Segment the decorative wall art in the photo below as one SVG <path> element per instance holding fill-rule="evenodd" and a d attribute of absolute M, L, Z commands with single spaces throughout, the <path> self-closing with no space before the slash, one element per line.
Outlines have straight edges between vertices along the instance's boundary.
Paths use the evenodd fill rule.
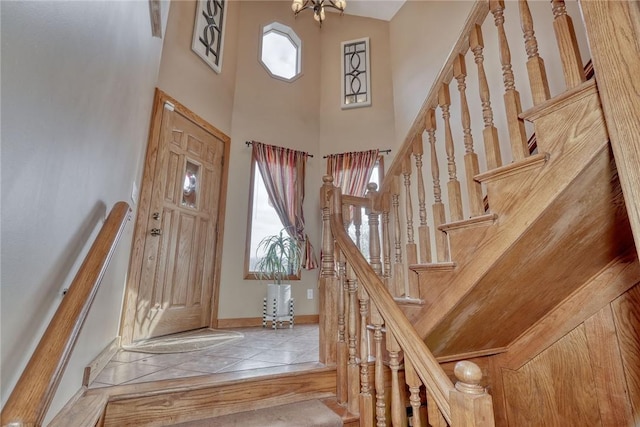
<path fill-rule="evenodd" d="M 223 0 L 198 0 L 197 3 L 193 37 L 192 42 L 192 50 L 196 53 L 217 73 L 221 73 L 225 22 L 227 1 Z"/>
<path fill-rule="evenodd" d="M 371 106 L 370 63 L 369 37 L 350 41 L 342 42 L 341 46 L 342 52 L 342 109 L 350 108 Z"/>

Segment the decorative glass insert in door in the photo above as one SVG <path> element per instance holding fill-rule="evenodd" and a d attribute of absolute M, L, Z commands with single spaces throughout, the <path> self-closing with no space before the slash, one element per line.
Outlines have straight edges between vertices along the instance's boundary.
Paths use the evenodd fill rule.
<path fill-rule="evenodd" d="M 186 160 L 186 165 L 183 184 L 182 199 L 181 205 L 192 208 L 197 208 L 197 200 L 198 194 L 200 165 L 193 163 L 189 160 Z"/>
<path fill-rule="evenodd" d="M 371 106 L 370 68 L 369 37 L 361 39 L 342 42 L 342 109 L 350 108 Z"/>

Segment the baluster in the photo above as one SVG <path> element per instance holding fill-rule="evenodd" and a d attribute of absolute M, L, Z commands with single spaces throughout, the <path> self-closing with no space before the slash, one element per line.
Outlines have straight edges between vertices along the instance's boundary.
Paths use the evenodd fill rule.
<path fill-rule="evenodd" d="M 504 99 L 507 120 L 513 158 L 515 160 L 521 160 L 528 157 L 529 153 L 524 125 L 524 121 L 518 117 L 522 111 L 519 92 L 515 89 L 515 81 L 511 61 L 510 51 L 504 27 L 504 0 L 490 0 L 490 10 L 494 17 L 494 21 L 498 31 L 498 38 L 500 58 L 502 66 L 503 80 L 505 88 Z"/>
<path fill-rule="evenodd" d="M 361 237 L 362 215 L 362 211 L 361 207 L 357 206 L 353 206 L 351 210 L 352 210 L 353 214 L 353 222 L 355 230 L 356 245 L 359 250 L 361 249 Z"/>
<path fill-rule="evenodd" d="M 565 80 L 567 89 L 577 86 L 586 80 L 583 66 L 572 19 L 567 15 L 566 6 L 564 0 L 553 0 L 551 1 L 554 18 L 553 24 L 562 63 Z"/>
<path fill-rule="evenodd" d="M 387 349 L 389 353 L 389 367 L 391 371 L 391 417 L 393 426 L 407 426 L 406 413 L 403 403 L 404 387 L 401 390 L 398 372 L 400 368 L 399 353 L 401 349 L 393 333 L 387 328 L 386 337 Z"/>
<path fill-rule="evenodd" d="M 336 353 L 337 351 L 337 387 L 336 396 L 338 403 L 343 404 L 348 401 L 348 382 L 347 374 L 348 352 L 348 346 L 346 341 L 345 332 L 346 327 L 345 322 L 345 294 L 348 288 L 346 278 L 346 259 L 343 253 L 338 249 L 336 253 L 338 268 L 339 287 L 338 292 L 338 339 Z M 346 228 L 349 227 L 347 222 Z"/>
<path fill-rule="evenodd" d="M 435 144 L 436 140 L 435 134 L 436 128 L 435 109 L 429 109 L 425 117 L 425 126 L 428 136 L 430 147 L 432 176 L 433 180 L 434 196 L 434 203 L 432 207 L 434 220 L 434 228 L 436 251 L 436 258 L 438 262 L 445 262 L 449 260 L 449 251 L 446 233 L 438 229 L 439 226 L 445 223 L 445 209 L 441 197 L 441 193 L 438 162 Z"/>
<path fill-rule="evenodd" d="M 412 363 L 405 355 L 404 359 L 405 375 L 405 379 L 408 386 L 410 394 L 409 399 L 412 409 L 412 426 L 417 427 L 421 427 L 423 424 L 420 411 L 421 403 L 420 392 L 421 382 Z"/>
<path fill-rule="evenodd" d="M 372 208 L 377 195 L 377 183 L 369 183 L 367 186 L 367 197 L 369 198 L 371 207 L 367 209 L 368 220 L 369 224 L 369 251 L 370 263 L 373 269 L 379 277 L 382 277 L 382 266 L 380 254 L 379 213 Z"/>
<path fill-rule="evenodd" d="M 475 25 L 470 34 L 470 48 L 474 55 L 474 62 L 476 63 L 478 71 L 479 91 L 483 112 L 483 119 L 484 123 L 483 134 L 483 138 L 485 149 L 485 154 L 488 170 L 494 169 L 500 167 L 502 163 L 500 148 L 497 130 L 493 121 L 493 112 L 491 107 L 489 86 L 484 68 L 484 59 L 483 55 L 484 43 L 480 25 Z"/>
<path fill-rule="evenodd" d="M 455 161 L 454 144 L 450 124 L 450 96 L 448 84 L 443 84 L 440 89 L 438 99 L 444 121 L 445 141 L 449 179 L 447 186 L 449 202 L 449 210 L 451 221 L 458 221 L 463 219 L 463 215 L 461 193 L 460 184 L 457 178 Z"/>
<path fill-rule="evenodd" d="M 321 277 L 335 277 L 334 243 L 333 235 L 331 231 L 330 218 L 330 210 L 329 195 L 333 188 L 333 177 L 329 176 L 323 176 L 323 185 L 321 189 L 322 213 L 323 230 L 322 237 L 321 268 Z"/>
<path fill-rule="evenodd" d="M 411 193 L 411 159 L 408 155 L 404 160 L 402 167 L 402 173 L 404 178 L 405 196 L 405 211 L 407 230 L 406 259 L 408 265 L 417 264 L 417 246 L 414 240 L 413 217 L 413 211 Z M 408 274 L 408 280 L 404 285 L 404 294 L 406 298 L 418 297 L 418 275 L 410 272 Z"/>
<path fill-rule="evenodd" d="M 367 327 L 368 323 L 369 301 L 369 297 L 367 292 L 362 285 L 358 290 L 360 306 L 360 354 L 360 393 L 359 398 L 360 420 L 363 426 L 373 426 L 373 403 L 370 389 L 369 374 L 369 335 Z"/>
<path fill-rule="evenodd" d="M 382 238 L 383 246 L 384 268 L 384 281 L 388 290 L 391 291 L 391 256 L 389 226 L 389 210 L 390 206 L 389 199 L 389 192 L 382 194 Z"/>
<path fill-rule="evenodd" d="M 532 17 L 527 0 L 519 0 L 519 4 L 522 30 L 525 42 L 525 48 L 528 56 L 527 67 L 533 102 L 536 105 L 549 99 L 550 94 L 544 61 L 539 55 L 538 50 L 538 44 L 536 39 Z"/>
<path fill-rule="evenodd" d="M 375 405 L 376 421 L 376 427 L 386 427 L 386 413 L 385 392 L 384 369 L 384 365 L 382 345 L 383 334 L 382 329 L 383 320 L 375 304 L 371 304 L 371 322 L 374 328 L 375 358 L 375 381 L 376 401 Z"/>
<path fill-rule="evenodd" d="M 351 265 L 347 264 L 347 278 L 349 302 L 348 309 L 348 351 L 349 355 L 348 360 L 347 374 L 348 380 L 348 410 L 354 414 L 359 414 L 359 393 L 360 389 L 359 378 L 359 370 L 357 358 L 357 287 L 357 281 Z"/>
<path fill-rule="evenodd" d="M 479 166 L 477 154 L 474 152 L 473 139 L 471 131 L 471 122 L 468 104 L 466 94 L 466 85 L 465 80 L 467 75 L 465 59 L 464 55 L 459 54 L 454 61 L 454 76 L 458 84 L 458 89 L 460 96 L 462 123 L 464 138 L 465 154 L 464 158 L 467 184 L 471 216 L 478 216 L 484 214 L 484 207 L 481 184 L 473 179 L 479 172 Z"/>
<path fill-rule="evenodd" d="M 422 134 L 424 130 L 420 130 L 415 138 L 412 149 L 415 160 L 417 174 L 418 188 L 418 194 L 419 212 L 420 224 L 418 228 L 419 233 L 420 251 L 420 263 L 431 263 L 431 244 L 429 227 L 427 221 L 426 198 L 426 194 L 423 173 L 423 165 L 422 158 L 424 153 Z"/>
<path fill-rule="evenodd" d="M 454 390 L 450 392 L 451 416 L 451 424 L 457 426 L 465 427 L 482 426 L 495 426 L 492 398 L 480 384 L 482 377 L 482 370 L 475 364 L 468 361 L 462 361 L 457 363 L 454 369 L 454 373 L 457 379 Z"/>
<path fill-rule="evenodd" d="M 325 310 L 320 311 L 319 322 L 320 326 L 319 343 L 319 359 L 322 363 L 331 364 L 337 363 L 337 333 L 336 314 L 338 293 L 340 292 L 338 279 L 336 273 L 334 250 L 334 241 L 330 223 L 330 197 L 334 191 L 333 180 L 332 176 L 324 176 L 320 195 L 321 199 L 323 228 L 321 266 L 319 286 L 320 301 L 324 304 Z M 274 319 L 273 326 L 277 324 Z"/>
<path fill-rule="evenodd" d="M 404 292 L 405 285 L 404 282 L 404 265 L 402 260 L 401 243 L 401 231 L 399 207 L 400 185 L 397 176 L 393 178 L 392 193 L 392 204 L 393 210 L 395 231 L 394 236 L 395 260 L 393 272 L 394 284 L 394 296 L 401 296 Z"/>

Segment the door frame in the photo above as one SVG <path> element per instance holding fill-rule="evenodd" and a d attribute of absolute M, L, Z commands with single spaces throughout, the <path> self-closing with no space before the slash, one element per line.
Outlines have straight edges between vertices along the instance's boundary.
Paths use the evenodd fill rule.
<path fill-rule="evenodd" d="M 218 307 L 222 253 L 227 190 L 230 144 L 230 138 L 179 102 L 158 88 L 155 92 L 147 147 L 141 184 L 128 273 L 120 325 L 121 344 L 127 345 L 132 342 L 135 323 L 136 307 L 143 263 L 145 241 L 148 236 L 147 232 L 153 185 L 156 169 L 156 163 L 160 141 L 163 113 L 166 101 L 174 106 L 174 111 L 184 116 L 223 142 L 224 146 L 220 190 L 220 197 L 217 216 L 217 233 L 215 252 L 211 311 L 209 321 L 210 327 L 215 328 L 218 322 Z"/>

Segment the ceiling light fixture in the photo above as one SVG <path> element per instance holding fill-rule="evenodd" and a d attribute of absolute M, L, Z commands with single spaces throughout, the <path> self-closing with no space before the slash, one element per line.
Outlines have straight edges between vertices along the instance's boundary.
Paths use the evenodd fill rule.
<path fill-rule="evenodd" d="M 339 10 L 342 15 L 346 7 L 346 0 L 293 0 L 292 9 L 296 17 L 302 11 L 308 9 L 313 9 L 314 15 L 314 19 L 321 25 L 325 18 L 325 7 L 327 7 Z"/>

